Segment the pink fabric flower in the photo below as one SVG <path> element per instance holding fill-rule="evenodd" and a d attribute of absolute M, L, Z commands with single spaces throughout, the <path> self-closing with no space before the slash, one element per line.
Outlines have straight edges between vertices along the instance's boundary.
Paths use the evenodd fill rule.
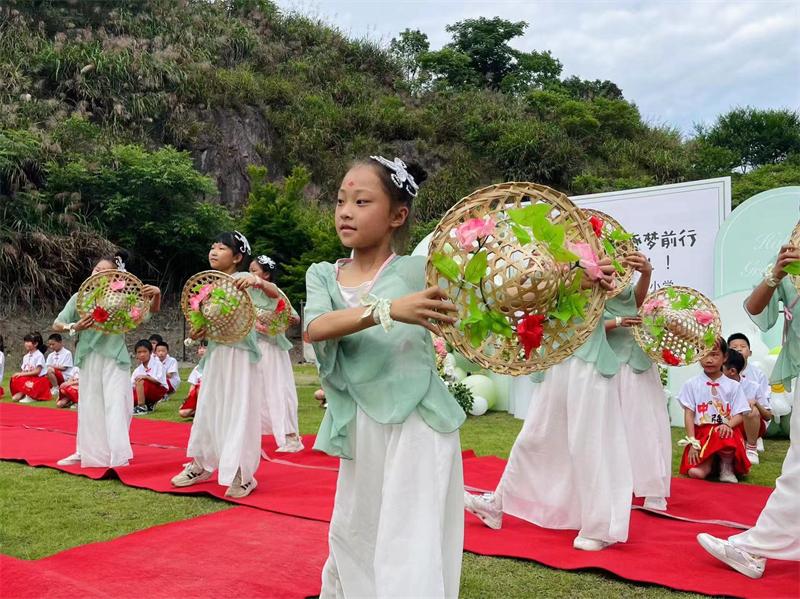
<path fill-rule="evenodd" d="M 195 295 L 190 298 L 189 302 L 191 307 L 193 311 L 198 311 L 203 300 L 206 299 L 212 290 L 212 284 L 207 284 L 200 289 Z"/>
<path fill-rule="evenodd" d="M 118 279 L 113 281 L 109 285 L 110 289 L 117 292 L 125 289 L 126 284 L 125 280 Z"/>
<path fill-rule="evenodd" d="M 567 244 L 569 251 L 579 256 L 579 266 L 584 269 L 587 275 L 591 280 L 596 281 L 603 277 L 603 272 L 599 265 L 599 259 L 589 244 L 585 243 L 577 243 L 569 242 Z"/>
<path fill-rule="evenodd" d="M 704 326 L 711 324 L 715 320 L 715 315 L 711 311 L 701 310 L 694 310 L 694 316 L 697 323 Z"/>
<path fill-rule="evenodd" d="M 142 313 L 141 309 L 136 306 L 135 306 L 130 309 L 129 314 L 132 320 L 137 321 L 142 317 Z"/>
<path fill-rule="evenodd" d="M 447 355 L 446 343 L 443 337 L 434 337 L 433 344 L 436 354 L 443 358 Z"/>
<path fill-rule="evenodd" d="M 654 312 L 659 309 L 667 307 L 667 303 L 664 299 L 656 298 L 645 303 L 642 309 L 644 314 L 650 314 Z"/>
<path fill-rule="evenodd" d="M 461 248 L 465 250 L 471 250 L 473 244 L 477 239 L 489 236 L 495 232 L 496 224 L 492 216 L 485 219 L 474 218 L 463 223 L 456 228 L 456 235 Z"/>

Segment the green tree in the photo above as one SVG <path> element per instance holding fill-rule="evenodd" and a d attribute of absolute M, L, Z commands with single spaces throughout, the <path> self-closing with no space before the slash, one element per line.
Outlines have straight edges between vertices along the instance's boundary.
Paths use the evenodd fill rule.
<path fill-rule="evenodd" d="M 575 99 L 584 100 L 592 100 L 599 97 L 606 98 L 612 100 L 624 100 L 622 90 L 614 83 L 607 80 L 593 80 L 595 81 L 583 80 L 576 76 L 572 76 L 560 82 L 558 88 L 562 89 Z"/>
<path fill-rule="evenodd" d="M 718 117 L 712 127 L 697 126 L 698 152 L 709 151 L 718 153 L 715 148 L 722 148 L 731 152 L 731 169 L 735 168 L 746 173 L 762 165 L 779 163 L 792 153 L 800 153 L 800 113 L 789 110 L 764 110 L 751 107 L 735 109 Z M 706 157 L 699 157 L 698 162 L 709 161 Z"/>
<path fill-rule="evenodd" d="M 412 86 L 412 91 L 417 91 L 425 82 L 426 78 L 421 70 L 420 56 L 429 51 L 430 45 L 427 35 L 418 30 L 405 29 L 398 37 L 391 40 L 389 47 L 390 54 L 397 60 L 401 67 L 405 78 Z"/>
<path fill-rule="evenodd" d="M 732 185 L 732 202 L 734 207 L 758 193 L 779 187 L 790 186 L 800 186 L 800 154 L 793 154 L 779 164 L 767 164 L 742 175 L 734 174 Z"/>

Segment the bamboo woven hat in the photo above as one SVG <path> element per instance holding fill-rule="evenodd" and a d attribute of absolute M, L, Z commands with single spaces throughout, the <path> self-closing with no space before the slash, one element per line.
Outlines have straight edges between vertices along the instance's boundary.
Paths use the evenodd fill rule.
<path fill-rule="evenodd" d="M 713 302 L 700 292 L 690 288 L 677 286 L 672 286 L 659 289 L 648 295 L 638 312 L 643 322 L 633 328 L 634 338 L 641 348 L 654 362 L 671 366 L 684 366 L 698 361 L 713 348 L 722 330 L 719 312 Z"/>
<path fill-rule="evenodd" d="M 136 276 L 124 270 L 110 269 L 93 274 L 82 283 L 77 294 L 77 310 L 80 317 L 92 316 L 93 320 L 91 328 L 109 334 L 121 334 L 134 330 L 146 318 L 150 310 L 150 300 L 142 294 L 143 284 Z"/>
<path fill-rule="evenodd" d="M 194 330 L 205 329 L 208 340 L 226 344 L 232 344 L 242 340 L 252 329 L 255 321 L 255 308 L 248 292 L 235 288 L 235 278 L 218 270 L 207 270 L 194 275 L 185 283 L 181 296 L 181 309 Z"/>
<path fill-rule="evenodd" d="M 546 186 L 521 182 L 509 182 L 479 189 L 461 200 L 446 213 L 434 231 L 430 245 L 426 274 L 428 286 L 439 285 L 457 306 L 459 321 L 454 325 L 445 324 L 440 328 L 446 340 L 466 358 L 497 373 L 519 375 L 543 370 L 566 359 L 588 339 L 602 315 L 606 293 L 597 284 L 581 289 L 585 271 L 577 266 L 579 257 L 583 266 L 595 267 L 600 244 L 582 211 L 563 194 Z"/>
<path fill-rule="evenodd" d="M 600 240 L 606 255 L 612 259 L 617 272 L 617 277 L 615 281 L 615 287 L 606 293 L 609 299 L 617 296 L 629 286 L 633 278 L 635 271 L 632 267 L 623 264 L 623 259 L 628 255 L 639 250 L 633 240 L 633 235 L 625 230 L 618 221 L 611 216 L 601 211 L 594 209 L 582 209 L 588 220 L 594 232 Z"/>
<path fill-rule="evenodd" d="M 285 333 L 288 329 L 291 323 L 292 307 L 288 298 L 282 291 L 278 290 L 280 296 L 274 308 L 268 309 L 256 307 L 255 310 L 256 321 L 267 328 L 270 335 L 274 336 Z"/>

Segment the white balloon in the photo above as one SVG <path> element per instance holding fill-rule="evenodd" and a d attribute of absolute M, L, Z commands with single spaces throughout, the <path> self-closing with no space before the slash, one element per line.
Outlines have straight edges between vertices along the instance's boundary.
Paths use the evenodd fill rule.
<path fill-rule="evenodd" d="M 470 414 L 474 416 L 479 416 L 484 414 L 488 409 L 488 401 L 484 397 L 480 396 L 473 396 L 473 404 L 471 409 Z"/>

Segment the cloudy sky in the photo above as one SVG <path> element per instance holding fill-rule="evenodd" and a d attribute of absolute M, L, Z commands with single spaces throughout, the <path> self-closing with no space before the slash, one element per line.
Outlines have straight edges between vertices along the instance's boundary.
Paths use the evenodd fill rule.
<path fill-rule="evenodd" d="M 564 76 L 577 75 L 585 79 L 609 79 L 621 87 L 626 97 L 638 105 L 646 121 L 671 125 L 690 135 L 696 122 L 707 122 L 736 105 L 800 110 L 800 0 L 782 1 L 761 0 L 743 1 L 598 1 L 424 0 L 278 0 L 279 6 L 325 20 L 352 37 L 366 37 L 386 44 L 403 29 L 419 29 L 427 34 L 435 50 L 450 40 L 444 27 L 461 19 L 498 16 L 511 20 L 524 20 L 530 24 L 525 36 L 512 44 L 520 50 L 550 50 L 564 64 Z"/>

